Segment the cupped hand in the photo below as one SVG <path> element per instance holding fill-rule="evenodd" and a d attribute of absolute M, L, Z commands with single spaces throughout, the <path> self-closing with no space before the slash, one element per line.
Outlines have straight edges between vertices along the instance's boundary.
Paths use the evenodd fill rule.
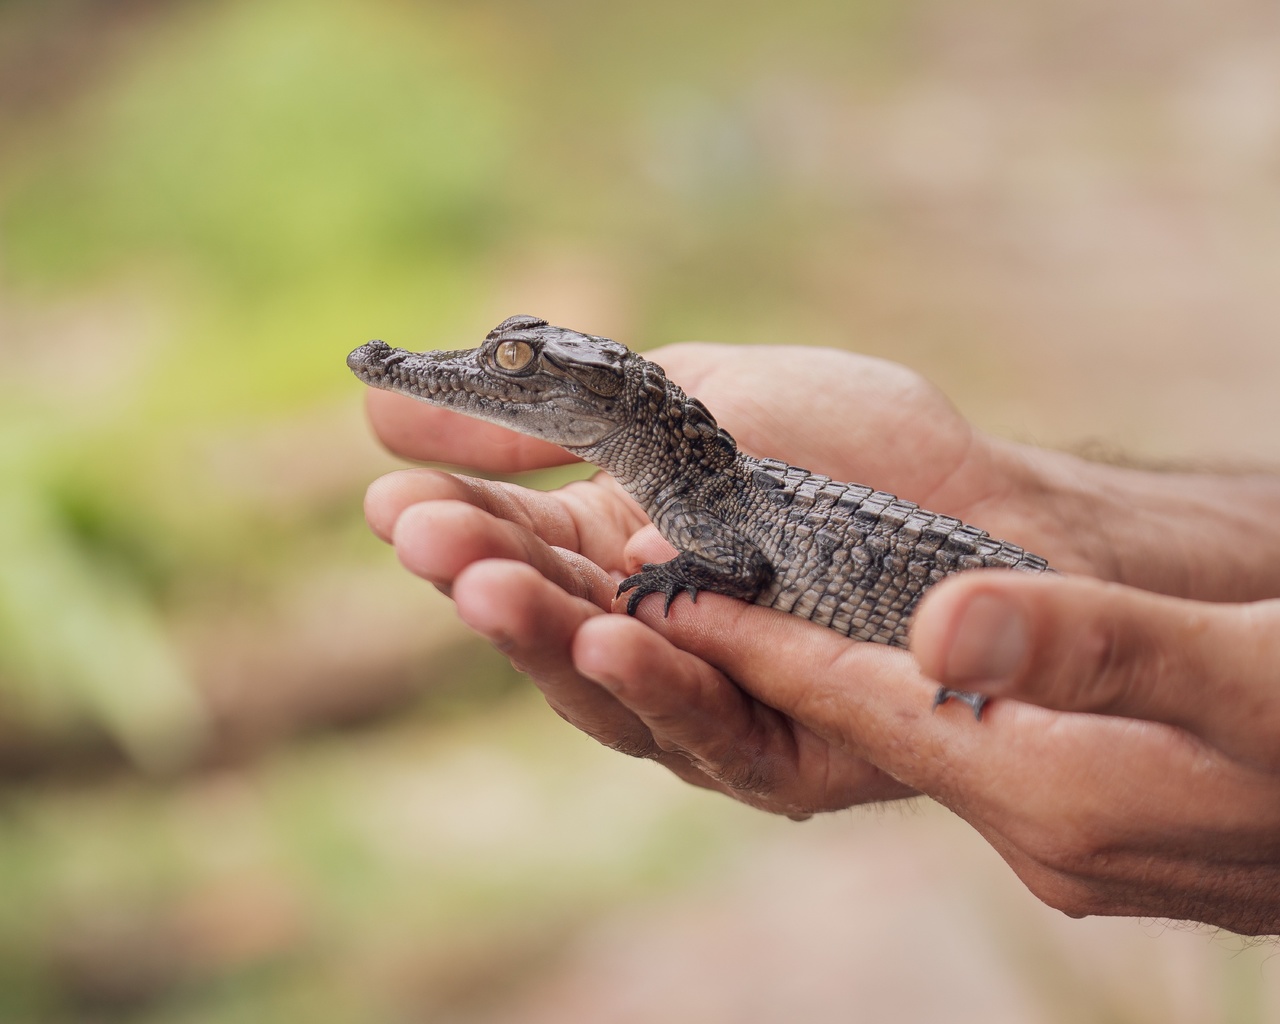
<path fill-rule="evenodd" d="M 429 470 L 412 470 L 385 476 L 369 489 L 365 510 L 373 530 L 394 545 L 405 566 L 452 595 L 463 621 L 491 640 L 534 679 L 559 714 L 610 747 L 659 761 L 688 781 L 721 790 L 749 803 L 796 816 L 911 792 L 855 755 L 841 751 L 741 692 L 728 677 L 644 629 L 626 628 L 602 652 L 576 638 L 584 623 L 612 612 L 617 582 L 645 561 L 663 561 L 675 553 L 657 535 L 638 506 L 605 474 L 546 493 Z M 865 480 L 962 517 L 982 508 L 1010 490 L 990 441 L 974 431 L 939 392 L 907 369 L 878 360 L 826 350 L 750 348 L 695 344 L 676 346 L 652 354 L 683 387 L 703 400 L 746 451 L 780 457 L 841 479 Z M 491 471 L 514 471 L 570 461 L 563 449 L 386 392 L 369 394 L 370 420 L 388 448 L 410 458 L 464 464 Z M 602 658 L 662 681 L 666 710 L 639 714 L 581 671 L 577 658 L 597 666 Z M 991 525 L 1017 540 L 1017 521 L 1007 512 Z"/>
<path fill-rule="evenodd" d="M 773 710 L 768 724 L 784 737 L 799 730 L 825 743 L 834 760 L 861 757 L 904 785 L 939 800 L 973 824 L 1039 898 L 1073 916 L 1100 914 L 1196 920 L 1247 934 L 1280 932 L 1280 688 L 1274 684 L 1280 657 L 1280 602 L 1212 606 L 1091 580 L 990 571 L 951 577 L 927 596 L 914 621 L 912 643 L 921 667 L 907 654 L 859 643 L 781 613 L 708 595 L 695 608 L 677 603 L 667 620 L 645 607 L 640 624 L 607 617 L 584 624 L 576 640 L 579 667 L 642 718 L 666 715 L 672 698 L 661 681 L 607 654 L 623 636 L 646 627 L 734 679 L 746 696 Z M 930 697 L 939 682 L 997 696 L 977 723 L 962 706 L 930 711 Z M 757 749 L 782 742 L 756 735 Z"/>
<path fill-rule="evenodd" d="M 1280 603 L 1206 606 L 1085 579 L 979 572 L 946 579 L 923 600 L 912 631 L 914 654 L 856 642 L 793 617 L 707 593 L 662 617 L 657 601 L 642 604 L 638 620 L 611 613 L 616 582 L 643 560 L 661 561 L 672 553 L 632 501 L 604 475 L 548 493 L 421 469 L 389 475 L 369 488 L 368 519 L 411 569 L 452 595 L 462 618 L 530 673 L 560 715 L 613 748 L 660 761 L 684 779 L 793 818 L 871 800 L 926 792 L 972 822 L 1039 897 L 1071 914 L 1133 914 L 1201 920 L 1250 934 L 1280 929 L 1280 689 L 1269 682 L 1280 656 Z M 678 382 L 708 405 L 746 451 L 775 456 L 840 479 L 868 482 L 989 529 L 1047 556 L 1057 567 L 1107 577 L 1116 566 L 1108 551 L 1086 550 L 1070 514 L 1039 485 L 1031 452 L 976 433 L 937 391 L 900 366 L 834 352 L 688 345 L 653 354 Z M 389 448 L 409 457 L 511 472 L 569 461 L 561 449 L 382 392 L 372 392 L 370 417 Z M 998 697 L 978 724 L 959 706 L 930 711 L 938 683 Z M 1222 596 L 1233 588 L 1174 578 L 1168 587 Z M 1165 483 L 1141 482 L 1165 507 Z"/>

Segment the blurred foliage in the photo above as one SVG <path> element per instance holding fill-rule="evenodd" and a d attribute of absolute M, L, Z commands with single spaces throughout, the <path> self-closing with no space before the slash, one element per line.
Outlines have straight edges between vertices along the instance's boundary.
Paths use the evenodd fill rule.
<path fill-rule="evenodd" d="M 536 965 L 601 904 L 696 875 L 728 836 L 741 833 L 746 813 L 726 803 L 710 815 L 694 794 L 671 790 L 656 799 L 640 765 L 619 758 L 601 765 L 589 740 L 567 734 L 528 695 L 491 708 L 486 716 L 434 725 L 409 719 L 394 727 L 311 742 L 263 761 L 253 773 L 218 771 L 178 787 L 143 785 L 124 779 L 90 789 L 41 787 L 8 796 L 0 823 L 0 1017 L 7 1021 L 85 1019 L 84 1014 L 127 1013 L 130 1020 L 421 1020 L 438 1010 L 484 1004 L 486 992 L 510 974 Z M 624 820 L 608 811 L 621 803 L 628 809 Z"/>

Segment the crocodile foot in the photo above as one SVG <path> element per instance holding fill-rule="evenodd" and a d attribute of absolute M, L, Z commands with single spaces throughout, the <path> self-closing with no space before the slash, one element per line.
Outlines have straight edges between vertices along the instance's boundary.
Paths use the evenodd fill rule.
<path fill-rule="evenodd" d="M 647 563 L 641 566 L 641 571 L 623 580 L 618 587 L 617 596 L 630 591 L 626 607 L 627 614 L 634 616 L 641 601 L 650 594 L 660 593 L 665 596 L 663 611 L 665 617 L 677 595 L 682 592 L 686 592 L 695 603 L 699 587 L 681 572 L 681 566 L 677 564 L 678 558 L 666 563 Z"/>
<path fill-rule="evenodd" d="M 936 709 L 950 699 L 954 699 L 967 705 L 972 709 L 975 719 L 981 720 L 982 712 L 989 698 L 984 695 L 940 687 L 935 695 L 932 707 Z"/>

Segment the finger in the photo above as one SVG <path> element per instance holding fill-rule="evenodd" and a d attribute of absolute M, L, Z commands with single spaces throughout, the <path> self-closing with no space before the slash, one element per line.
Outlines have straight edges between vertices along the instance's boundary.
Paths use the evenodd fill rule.
<path fill-rule="evenodd" d="M 1280 603 L 1269 602 L 1248 606 L 1217 605 L 1177 599 L 1081 577 L 1038 577 L 1006 572 L 969 573 L 944 582 L 921 603 L 912 631 L 912 648 L 924 672 L 947 686 L 1009 697 L 1059 710 L 1107 714 L 1166 723 L 1186 729 L 1220 750 L 1247 763 L 1271 769 L 1280 768 L 1280 689 L 1274 685 L 1276 665 L 1280 663 Z"/>
<path fill-rule="evenodd" d="M 639 571 L 644 564 L 665 562 L 675 557 L 678 553 L 676 548 L 660 534 L 656 527 L 650 524 L 637 531 L 627 540 L 623 553 L 623 571 L 629 575 Z"/>
<path fill-rule="evenodd" d="M 575 621 L 563 613 L 563 601 L 576 599 L 606 609 L 617 588 L 614 580 L 586 558 L 563 548 L 551 548 L 523 529 L 461 502 L 437 501 L 412 506 L 400 518 L 394 540 L 404 565 L 453 595 L 469 625 L 490 639 L 543 689 L 550 703 L 562 716 L 608 746 L 631 755 L 656 759 L 684 780 L 711 789 L 724 790 L 681 755 L 659 749 L 647 733 L 637 734 L 634 714 L 622 714 L 611 697 L 601 705 L 602 690 L 568 670 L 567 641 Z M 530 601 L 550 614 L 560 612 L 544 629 L 516 627 L 530 622 Z M 459 596 L 456 580 L 478 563 L 489 567 L 484 575 L 471 575 L 473 587 Z M 515 582 L 503 587 L 498 566 Z M 543 588 L 530 581 L 529 573 L 548 584 Z M 514 559 L 526 566 L 529 572 L 513 568 L 518 562 L 496 559 Z M 570 624 L 557 631 L 554 621 Z"/>
<path fill-rule="evenodd" d="M 399 515 L 407 508 L 418 503 L 441 500 L 462 501 L 534 531 L 548 543 L 576 549 L 582 536 L 577 522 L 553 492 L 543 492 L 497 481 L 491 481 L 430 469 L 410 469 L 387 474 L 371 483 L 366 495 L 366 516 L 373 531 L 384 539 L 390 539 Z"/>
<path fill-rule="evenodd" d="M 617 589 L 613 578 L 586 558 L 563 549 L 554 548 L 527 529 L 461 501 L 438 500 L 412 505 L 398 517 L 393 536 L 397 555 L 406 568 L 449 593 L 458 575 L 470 564 L 487 559 L 508 559 L 524 562 L 568 594 L 608 610 Z"/>
<path fill-rule="evenodd" d="M 486 560 L 471 564 L 456 578 L 453 596 L 460 617 L 467 625 L 494 643 L 520 670 L 528 673 L 559 715 L 600 742 L 632 756 L 653 757 L 661 752 L 641 720 L 602 688 L 580 675 L 573 666 L 570 650 L 575 632 L 590 619 L 603 614 L 598 606 L 564 591 L 527 563 L 501 560 Z"/>
<path fill-rule="evenodd" d="M 642 605 L 638 616 L 676 645 L 720 669 L 752 696 L 791 717 L 831 744 L 866 759 L 905 785 L 939 800 L 988 834 L 996 830 L 1027 855 L 1064 873 L 1085 876 L 1123 855 L 1195 858 L 1209 836 L 1220 857 L 1241 860 L 1276 855 L 1280 821 L 1274 777 L 1233 761 L 1182 730 L 1155 722 L 1056 712 L 1017 701 L 996 701 L 977 723 L 960 707 L 931 708 L 936 683 L 923 676 L 908 653 L 850 640 L 832 631 L 775 611 L 704 593 L 695 604 L 678 600 L 664 619 L 658 602 Z"/>
<path fill-rule="evenodd" d="M 748 697 L 725 676 L 700 659 L 671 645 L 650 629 L 627 616 L 599 616 L 583 624 L 573 644 L 574 664 L 582 674 L 602 684 L 623 704 L 640 717 L 662 749 L 683 753 L 709 776 L 757 806 L 796 817 L 865 802 L 907 796 L 910 792 L 864 761 L 832 747 L 803 726 L 798 726 L 773 709 Z"/>
<path fill-rule="evenodd" d="M 656 760 L 686 782 L 727 793 L 732 791 L 726 780 L 674 742 L 656 743 L 646 722 L 589 677 L 577 672 L 568 649 L 575 630 L 590 630 L 596 619 L 630 628 L 607 640 L 603 649 L 587 639 L 587 651 L 628 666 L 637 663 L 632 651 L 638 641 L 646 648 L 645 668 L 660 685 L 675 676 L 672 663 L 696 661 L 666 644 L 667 664 L 653 657 L 654 633 L 632 620 L 600 615 L 598 611 L 562 592 L 541 573 L 519 562 L 491 560 L 473 563 L 461 571 L 452 592 L 464 622 L 489 639 L 540 687 L 552 707 L 567 721 L 609 747 L 629 755 Z M 863 775 L 875 776 L 880 789 L 864 793 L 863 800 L 902 795 L 894 784 L 864 764 L 859 766 Z M 771 801 L 752 801 L 768 809 L 805 817 L 815 808 L 776 805 Z M 741 695 L 721 676 L 718 682 L 741 701 Z M 724 726 L 716 723 L 716 735 L 724 733 Z M 703 664 L 704 673 L 715 674 Z M 837 806 L 849 806 L 852 798 Z"/>
<path fill-rule="evenodd" d="M 1218 877 L 1242 894 L 1255 884 L 1254 905 L 1262 901 L 1277 854 L 1276 777 L 1235 763 L 1184 731 L 1161 723 L 1108 716 L 1060 713 L 1016 701 L 997 702 L 981 723 L 944 707 L 931 715 L 926 709 L 932 687 L 903 652 L 851 642 L 829 630 L 768 610 L 704 593 L 696 604 L 676 602 L 668 619 L 643 608 L 640 614 L 680 646 L 729 672 L 748 692 L 871 760 L 902 781 L 952 807 L 987 837 L 1041 898 L 1069 913 L 1176 913 L 1256 931 L 1266 927 L 1247 901 L 1227 895 L 1227 904 L 1215 903 Z"/>
<path fill-rule="evenodd" d="M 371 425 L 381 442 L 393 453 L 409 459 L 463 465 L 495 472 L 517 472 L 578 461 L 561 447 L 401 395 L 377 389 L 369 389 L 366 406 Z"/>
<path fill-rule="evenodd" d="M 920 676 L 906 652 L 852 641 L 840 634 L 786 614 L 702 591 L 695 602 L 677 599 L 664 616 L 660 602 L 642 602 L 636 617 L 681 648 L 709 662 L 751 694 L 769 705 L 822 730 L 829 739 L 844 742 L 842 705 L 863 702 L 882 693 L 894 695 L 894 706 L 918 706 L 922 715 L 930 717 L 932 696 L 937 687 Z"/>
<path fill-rule="evenodd" d="M 428 469 L 411 469 L 387 474 L 371 483 L 365 498 L 365 514 L 372 530 L 381 538 L 390 542 L 400 516 L 410 507 L 422 503 L 442 500 L 463 501 L 494 516 L 521 526 L 552 545 L 578 551 L 607 569 L 621 569 L 620 554 L 631 534 L 646 521 L 634 503 L 623 499 L 610 478 L 574 483 L 547 493 L 500 481 L 489 481 Z"/>
<path fill-rule="evenodd" d="M 683 754 L 661 748 L 637 716 L 591 680 L 575 671 L 569 651 L 576 629 L 600 611 L 561 590 L 530 567 L 517 562 L 490 560 L 471 564 L 462 574 L 454 595 L 461 618 L 511 659 L 515 668 L 528 674 L 558 715 L 600 743 L 626 755 L 654 760 L 688 783 L 727 794 L 727 788 L 704 773 Z"/>
<path fill-rule="evenodd" d="M 1026 756 L 1039 757 L 1052 713 L 1015 702 L 1000 703 L 976 723 L 966 709 L 946 705 L 933 709 L 937 683 L 924 678 L 908 652 L 856 641 L 793 616 L 708 593 L 700 593 L 696 604 L 678 599 L 664 618 L 659 602 L 641 603 L 637 617 L 674 644 L 721 670 L 751 696 L 797 721 L 833 747 L 872 763 L 905 786 L 930 795 L 973 822 L 996 819 L 1023 790 L 1034 790 L 1034 782 L 1024 771 L 1010 772 Z"/>

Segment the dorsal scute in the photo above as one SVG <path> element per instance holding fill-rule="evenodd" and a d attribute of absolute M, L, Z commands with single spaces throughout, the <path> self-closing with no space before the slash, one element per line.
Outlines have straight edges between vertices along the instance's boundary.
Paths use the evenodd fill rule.
<path fill-rule="evenodd" d="M 640 384 L 640 392 L 646 405 L 666 423 L 668 429 L 676 431 L 687 440 L 698 444 L 704 455 L 712 457 L 714 462 L 728 464 L 737 455 L 737 446 L 731 435 L 718 425 L 714 417 L 701 401 L 688 395 L 676 384 L 668 378 L 662 368 L 646 360 L 643 366 L 644 371 Z"/>
<path fill-rule="evenodd" d="M 492 340 L 503 335 L 518 331 L 532 330 L 548 326 L 548 321 L 532 315 L 518 314 L 507 318 L 491 330 L 486 337 L 486 340 Z"/>

